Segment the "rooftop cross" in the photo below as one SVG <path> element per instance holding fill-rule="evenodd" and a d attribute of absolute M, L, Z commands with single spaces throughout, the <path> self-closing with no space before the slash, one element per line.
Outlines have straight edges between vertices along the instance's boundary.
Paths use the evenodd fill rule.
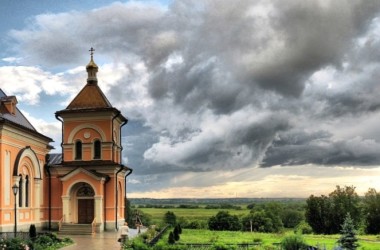
<path fill-rule="evenodd" d="M 93 56 L 95 50 L 92 46 L 90 50 L 89 49 L 91 57 Z"/>

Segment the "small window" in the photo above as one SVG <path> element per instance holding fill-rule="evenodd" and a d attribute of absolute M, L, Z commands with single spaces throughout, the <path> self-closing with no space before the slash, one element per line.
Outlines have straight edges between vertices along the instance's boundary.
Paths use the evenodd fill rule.
<path fill-rule="evenodd" d="M 75 144 L 75 160 L 81 160 L 82 158 L 82 143 L 81 141 L 77 141 Z"/>
<path fill-rule="evenodd" d="M 94 143 L 94 159 L 101 159 L 101 142 L 99 140 L 95 140 Z"/>

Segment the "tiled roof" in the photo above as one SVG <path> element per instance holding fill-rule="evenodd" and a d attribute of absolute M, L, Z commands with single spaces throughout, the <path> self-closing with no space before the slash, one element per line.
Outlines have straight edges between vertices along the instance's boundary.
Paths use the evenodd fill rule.
<path fill-rule="evenodd" d="M 36 130 L 33 126 L 25 117 L 17 107 L 15 109 L 15 114 L 10 114 L 5 107 L 3 103 L 4 102 L 1 102 L 0 107 L 0 117 L 4 119 L 12 122 L 22 126 L 31 130 L 36 131 Z M 8 97 L 0 88 L 0 100 L 3 99 L 3 100 L 8 99 Z"/>
<path fill-rule="evenodd" d="M 83 109 L 104 108 L 112 108 L 112 106 L 102 91 L 97 84 L 91 84 L 87 83 L 84 87 L 72 101 L 67 107 L 66 110 Z"/>

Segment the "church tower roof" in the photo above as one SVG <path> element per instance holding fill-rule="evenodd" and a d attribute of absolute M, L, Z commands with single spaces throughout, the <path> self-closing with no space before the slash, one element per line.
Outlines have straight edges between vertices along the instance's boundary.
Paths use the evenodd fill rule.
<path fill-rule="evenodd" d="M 87 83 L 84 87 L 78 94 L 71 102 L 67 107 L 66 110 L 91 109 L 102 108 L 112 108 L 112 106 L 102 91 L 99 87 L 97 77 L 98 67 L 94 61 L 93 54 L 95 50 L 92 48 L 90 49 L 91 55 L 91 59 L 86 68 L 88 75 L 87 79 Z"/>

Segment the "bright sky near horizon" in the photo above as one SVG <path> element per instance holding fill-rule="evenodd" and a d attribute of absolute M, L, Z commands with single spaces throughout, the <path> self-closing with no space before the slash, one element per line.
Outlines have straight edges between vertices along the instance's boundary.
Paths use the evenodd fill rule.
<path fill-rule="evenodd" d="M 0 87 L 7 95 L 16 95 L 21 109 L 38 131 L 54 139 L 55 152 L 60 152 L 61 125 L 54 117 L 55 111 L 63 109 L 86 83 L 85 65 L 89 62 L 89 47 L 95 47 L 94 59 L 99 67 L 99 84 L 111 103 L 130 119 L 123 129 L 123 163 L 134 169 L 127 183 L 129 197 L 171 198 L 266 197 L 307 197 L 312 194 L 327 194 L 335 189 L 336 185 L 354 185 L 361 196 L 370 188 L 380 188 L 380 1 L 338 0 L 264 0 L 221 0 L 111 1 L 3 0 L 0 9 Z"/>

